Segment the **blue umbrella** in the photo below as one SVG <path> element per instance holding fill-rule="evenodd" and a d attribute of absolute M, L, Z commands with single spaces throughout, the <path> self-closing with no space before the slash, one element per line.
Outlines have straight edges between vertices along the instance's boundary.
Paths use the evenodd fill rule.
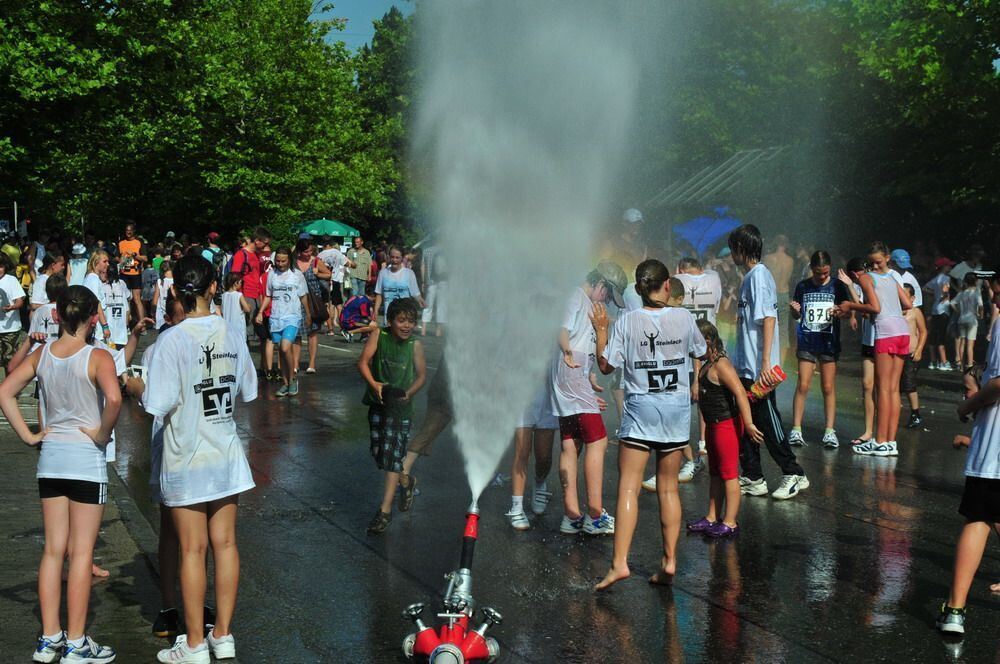
<path fill-rule="evenodd" d="M 730 216 L 726 207 L 721 207 L 714 210 L 715 216 L 704 216 L 693 219 L 674 226 L 673 231 L 676 236 L 690 244 L 700 254 L 704 254 L 707 249 L 743 223 L 739 220 Z"/>

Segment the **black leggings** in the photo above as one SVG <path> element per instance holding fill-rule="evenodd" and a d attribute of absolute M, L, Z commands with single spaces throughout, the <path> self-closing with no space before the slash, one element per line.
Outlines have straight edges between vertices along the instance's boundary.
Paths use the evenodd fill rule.
<path fill-rule="evenodd" d="M 775 392 L 773 391 L 764 399 L 750 404 L 753 423 L 763 433 L 764 442 L 771 457 L 781 469 L 783 475 L 805 475 L 797 461 L 795 455 L 787 441 L 776 405 Z M 760 456 L 760 447 L 745 432 L 740 442 L 740 463 L 743 475 L 752 481 L 763 477 Z M 748 388 L 754 382 L 741 377 L 744 387 Z"/>

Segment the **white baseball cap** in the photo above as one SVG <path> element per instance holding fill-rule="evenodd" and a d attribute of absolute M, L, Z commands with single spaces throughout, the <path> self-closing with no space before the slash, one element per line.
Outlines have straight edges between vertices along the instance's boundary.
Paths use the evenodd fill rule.
<path fill-rule="evenodd" d="M 643 215 L 639 210 L 634 208 L 630 208 L 625 211 L 623 215 L 623 221 L 630 223 L 638 223 L 643 221 Z"/>

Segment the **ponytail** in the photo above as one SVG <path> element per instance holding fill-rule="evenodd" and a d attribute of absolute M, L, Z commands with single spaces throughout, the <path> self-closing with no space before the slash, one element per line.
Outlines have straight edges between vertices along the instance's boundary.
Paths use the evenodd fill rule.
<path fill-rule="evenodd" d="M 667 303 L 651 299 L 651 294 L 661 290 L 664 283 L 670 279 L 669 269 L 660 261 L 656 259 L 648 259 L 638 265 L 635 272 L 635 290 L 642 300 L 644 306 L 648 307 L 663 308 Z"/>
<path fill-rule="evenodd" d="M 182 256 L 173 269 L 174 281 L 173 287 L 178 301 L 180 301 L 186 313 L 194 311 L 197 305 L 197 297 L 207 297 L 207 292 L 215 281 L 215 271 L 213 265 L 207 260 L 201 256 L 195 255 Z"/>

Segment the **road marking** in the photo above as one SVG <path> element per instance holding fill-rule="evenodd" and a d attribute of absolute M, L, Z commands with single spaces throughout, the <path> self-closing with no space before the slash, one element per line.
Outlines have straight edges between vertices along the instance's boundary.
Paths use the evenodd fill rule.
<path fill-rule="evenodd" d="M 332 350 L 348 353 L 352 353 L 354 352 L 348 349 L 331 346 L 321 343 L 317 342 L 318 346 Z"/>

